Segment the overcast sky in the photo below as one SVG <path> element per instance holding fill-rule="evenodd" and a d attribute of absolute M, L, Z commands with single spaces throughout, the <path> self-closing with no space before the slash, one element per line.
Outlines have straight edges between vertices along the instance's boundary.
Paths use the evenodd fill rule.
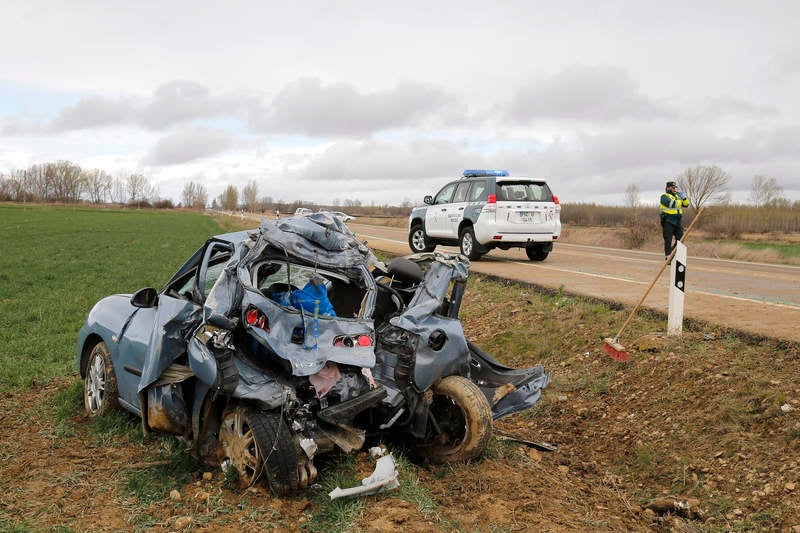
<path fill-rule="evenodd" d="M 662 192 L 665 181 L 693 165 L 717 165 L 730 174 L 733 200 L 743 202 L 755 174 L 775 178 L 791 200 L 800 197 L 800 1 L 643 1 L 337 1 L 75 1 L 4 0 L 0 12 L 0 172 L 62 158 L 123 177 L 135 172 L 144 174 L 163 196 L 178 201 L 187 181 L 203 182 L 212 198 L 230 184 L 258 183 L 260 196 L 325 203 L 348 198 L 379 204 L 417 203 L 466 168 L 504 168 L 517 175 L 547 178 L 563 202 L 622 203 L 625 187 L 636 183 L 645 200 Z"/>

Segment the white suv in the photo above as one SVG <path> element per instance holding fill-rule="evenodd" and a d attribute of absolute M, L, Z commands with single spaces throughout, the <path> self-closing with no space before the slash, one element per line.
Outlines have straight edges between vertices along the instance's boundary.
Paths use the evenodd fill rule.
<path fill-rule="evenodd" d="M 409 220 L 409 246 L 414 253 L 432 251 L 438 244 L 459 246 L 462 254 L 473 260 L 479 259 L 482 255 L 495 248 L 505 249 L 524 247 L 529 258 L 534 261 L 543 261 L 548 256 L 561 232 L 560 207 L 558 199 L 551 191 L 545 180 L 510 176 L 506 170 L 465 170 L 461 178 L 446 185 L 434 196 L 426 196 L 424 201 L 427 205 L 413 208 Z"/>

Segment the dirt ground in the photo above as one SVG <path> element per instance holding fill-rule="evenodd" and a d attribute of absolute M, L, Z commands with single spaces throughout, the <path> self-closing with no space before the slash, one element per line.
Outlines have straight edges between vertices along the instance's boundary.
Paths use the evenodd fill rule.
<path fill-rule="evenodd" d="M 632 350 L 633 362 L 622 366 L 603 353 L 590 324 L 572 323 L 568 350 L 557 364 L 549 363 L 554 378 L 541 403 L 529 414 L 514 415 L 495 424 L 496 436 L 482 459 L 469 464 L 414 469 L 439 509 L 427 512 L 393 493 L 368 498 L 357 526 L 364 531 L 787 531 L 800 532 L 800 355 L 795 346 L 745 345 L 711 331 L 688 333 L 680 345 L 656 335 L 640 339 Z M 263 488 L 228 489 L 219 469 L 202 478 L 202 469 L 178 489 L 181 500 L 165 499 L 144 506 L 121 490 L 126 473 L 151 465 L 159 439 L 131 442 L 123 435 L 100 443 L 88 432 L 88 419 L 81 413 L 69 419 L 71 431 L 60 431 L 39 405 L 69 384 L 65 381 L 0 396 L 0 506 L 3 518 L 48 532 L 62 526 L 72 531 L 222 531 L 305 530 L 316 505 L 310 496 L 276 499 Z M 500 303 L 472 303 L 467 332 L 479 345 L 498 333 L 493 328 L 505 306 Z M 552 453 L 502 439 L 502 435 L 558 446 Z M 537 317 L 523 308 L 510 314 L 508 328 Z M 374 465 L 362 452 L 356 463 L 361 478 L 370 474 Z M 521 357 L 513 365 L 530 365 L 538 362 Z M 155 519 L 143 525 L 139 522 L 144 514 Z"/>
<path fill-rule="evenodd" d="M 632 363 L 618 364 L 603 352 L 601 339 L 613 328 L 572 315 L 565 309 L 563 330 L 566 348 L 548 357 L 546 367 L 553 379 L 542 400 L 531 412 L 512 416 L 495 424 L 495 436 L 483 458 L 468 464 L 413 469 L 438 508 L 422 509 L 393 492 L 367 498 L 356 528 L 366 531 L 779 531 L 800 533 L 800 356 L 797 345 L 762 340 L 743 342 L 720 330 L 687 331 L 679 343 L 656 334 L 643 336 L 631 344 Z M 14 393 L 0 393 L 0 530 L 33 531 L 305 531 L 318 506 L 311 495 L 275 499 L 264 488 L 231 489 L 219 470 L 196 472 L 186 483 L 174 486 L 181 499 L 167 497 L 145 506 L 122 490 L 129 473 L 152 465 L 161 440 L 132 441 L 122 434 L 98 443 L 82 413 L 71 417 L 66 431 L 40 406 L 78 378 L 74 376 Z M 465 331 L 479 346 L 543 318 L 542 312 L 522 301 L 509 310 L 508 302 L 465 301 Z M 356 463 L 360 478 L 371 474 L 374 463 L 362 452 Z M 540 356 L 521 356 L 505 363 L 521 367 L 541 363 Z M 544 451 L 504 437 L 553 444 L 557 451 Z M 10 529 L 23 522 L 27 528 Z"/>

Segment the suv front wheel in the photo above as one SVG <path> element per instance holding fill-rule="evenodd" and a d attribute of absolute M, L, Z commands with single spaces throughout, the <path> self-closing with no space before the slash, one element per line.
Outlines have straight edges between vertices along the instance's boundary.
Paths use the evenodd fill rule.
<path fill-rule="evenodd" d="M 408 241 L 410 248 L 414 253 L 432 252 L 435 248 L 435 244 L 431 244 L 425 231 L 422 225 L 416 224 L 410 229 Z"/>
<path fill-rule="evenodd" d="M 459 239 L 460 249 L 461 253 L 471 260 L 478 260 L 483 255 L 479 250 L 480 246 L 475 237 L 474 232 L 472 227 L 469 226 L 462 229 Z"/>

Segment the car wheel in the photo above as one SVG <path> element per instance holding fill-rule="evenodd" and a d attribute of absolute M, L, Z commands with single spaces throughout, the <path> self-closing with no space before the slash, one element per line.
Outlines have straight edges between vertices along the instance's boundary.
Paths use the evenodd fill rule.
<path fill-rule="evenodd" d="M 483 254 L 478 251 L 479 245 L 476 240 L 472 227 L 465 227 L 462 231 L 459 237 L 460 250 L 462 254 L 469 258 L 471 260 L 478 260 Z"/>
<path fill-rule="evenodd" d="M 548 257 L 549 253 L 542 250 L 540 245 L 532 245 L 527 247 L 526 248 L 526 253 L 528 257 L 531 261 L 544 261 Z"/>
<path fill-rule="evenodd" d="M 492 414 L 490 405 L 481 390 L 470 379 L 460 376 L 447 376 L 432 388 L 433 395 L 430 411 L 426 442 L 417 447 L 417 452 L 434 463 L 457 462 L 470 460 L 480 455 L 488 445 L 492 431 Z"/>
<path fill-rule="evenodd" d="M 105 343 L 100 341 L 92 349 L 87 359 L 84 384 L 84 404 L 86 412 L 92 417 L 104 415 L 118 406 L 118 391 L 116 379 L 109 351 Z"/>
<path fill-rule="evenodd" d="M 271 490 L 278 495 L 286 495 L 298 490 L 300 482 L 298 451 L 289 429 L 279 411 L 261 411 L 238 405 L 224 413 L 220 430 L 220 443 L 225 457 L 238 472 L 241 481 L 250 487 L 260 479 L 265 479 Z"/>
<path fill-rule="evenodd" d="M 410 248 L 414 253 L 432 252 L 435 248 L 435 244 L 431 244 L 425 231 L 422 225 L 416 224 L 411 229 L 408 240 Z"/>

